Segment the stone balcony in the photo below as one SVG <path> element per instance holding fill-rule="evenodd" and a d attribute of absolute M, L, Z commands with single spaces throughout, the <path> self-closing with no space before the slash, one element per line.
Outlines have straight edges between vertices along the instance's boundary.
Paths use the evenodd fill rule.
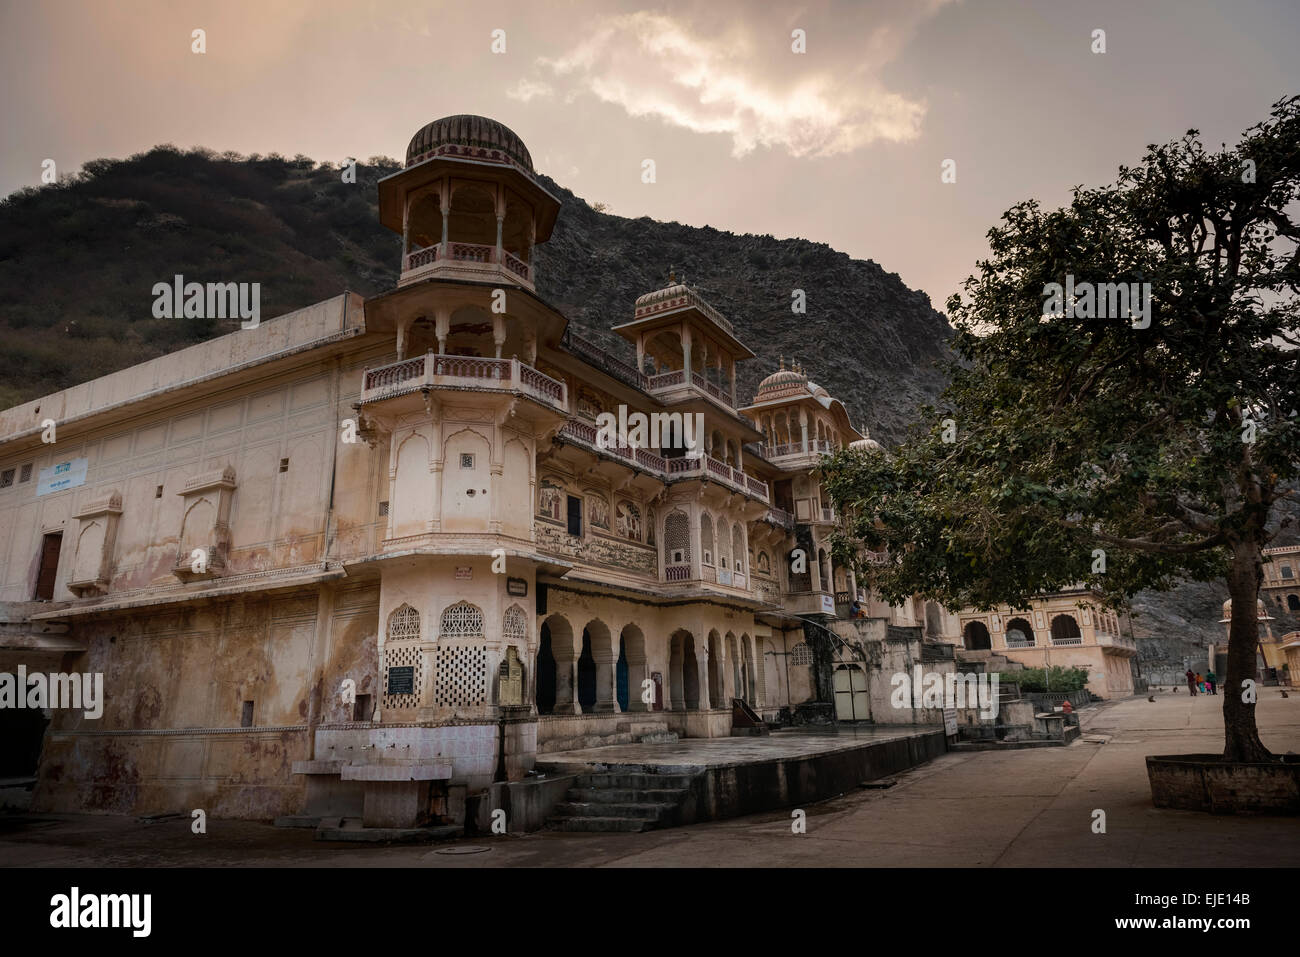
<path fill-rule="evenodd" d="M 784 608 L 787 613 L 794 615 L 819 615 L 838 616 L 834 593 L 826 591 L 807 591 L 803 592 L 790 592 L 785 595 Z"/>
<path fill-rule="evenodd" d="M 1096 635 L 1096 642 L 1099 646 L 1119 649 L 1128 656 L 1136 656 L 1136 642 L 1131 638 L 1120 635 L 1111 635 L 1099 631 Z"/>
<path fill-rule="evenodd" d="M 559 432 L 561 438 L 589 448 L 601 454 L 623 459 L 629 467 L 640 469 L 665 482 L 698 479 L 715 481 L 765 504 L 771 504 L 767 483 L 748 474 L 741 469 L 730 466 L 707 454 L 674 458 L 665 458 L 652 450 L 598 443 L 598 431 L 595 426 L 580 419 L 571 419 Z"/>
<path fill-rule="evenodd" d="M 524 395 L 560 413 L 567 413 L 568 405 L 567 385 L 514 358 L 506 359 L 453 356 L 429 353 L 383 366 L 365 370 L 360 400 L 362 405 L 383 401 L 427 389 L 454 389 L 511 393 Z"/>
<path fill-rule="evenodd" d="M 533 267 L 507 251 L 491 245 L 459 242 L 449 242 L 432 246 L 406 254 L 398 286 L 433 277 L 495 282 L 502 281 L 535 291 Z"/>
<path fill-rule="evenodd" d="M 670 405 L 698 396 L 707 397 L 727 411 L 735 415 L 737 406 L 731 392 L 709 381 L 704 377 L 684 369 L 677 369 L 645 377 L 645 391 Z"/>
<path fill-rule="evenodd" d="M 810 439 L 807 443 L 799 442 L 784 443 L 766 446 L 763 454 L 765 459 L 778 467 L 787 468 L 816 464 L 823 455 L 832 454 L 839 450 L 828 441 Z"/>

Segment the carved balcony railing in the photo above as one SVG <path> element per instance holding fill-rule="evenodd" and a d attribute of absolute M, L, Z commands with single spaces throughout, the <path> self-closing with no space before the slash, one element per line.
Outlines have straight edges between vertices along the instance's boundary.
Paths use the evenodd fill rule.
<path fill-rule="evenodd" d="M 507 269 L 527 280 L 531 280 L 530 270 L 530 266 L 508 251 L 503 251 L 503 263 Z"/>
<path fill-rule="evenodd" d="M 677 582 L 689 580 L 691 569 L 690 564 L 665 565 L 665 577 L 668 582 Z"/>
<path fill-rule="evenodd" d="M 801 441 L 768 445 L 766 455 L 769 458 L 808 454 L 823 454 L 835 452 L 837 447 L 827 440 L 809 439 L 806 449 Z"/>
<path fill-rule="evenodd" d="M 767 521 L 786 529 L 788 531 L 793 530 L 795 523 L 794 516 L 787 511 L 776 507 L 770 507 L 767 512 L 765 517 Z"/>
<path fill-rule="evenodd" d="M 360 400 L 363 404 L 395 397 L 425 388 L 448 387 L 521 392 L 560 412 L 567 412 L 567 385 L 515 359 L 505 359 L 443 355 L 429 353 L 384 366 L 365 370 Z"/>
<path fill-rule="evenodd" d="M 493 245 L 459 242 L 447 242 L 445 254 L 441 243 L 408 253 L 405 259 L 405 271 L 409 272 L 439 263 L 467 263 L 487 266 L 496 265 L 532 284 L 532 267 L 513 254 L 503 249 L 498 262 L 497 248 Z"/>
<path fill-rule="evenodd" d="M 718 481 L 761 501 L 768 504 L 770 497 L 766 483 L 710 456 L 684 456 L 668 458 L 647 449 L 637 449 L 601 440 L 599 430 L 592 424 L 580 419 L 570 419 L 560 430 L 559 434 L 562 438 L 585 445 L 593 449 L 624 460 L 638 468 L 663 479 L 698 477 Z"/>
<path fill-rule="evenodd" d="M 645 390 L 651 394 L 685 386 L 707 394 L 730 411 L 736 408 L 729 391 L 711 382 L 703 374 L 689 373 L 683 369 L 669 371 L 646 377 Z"/>
<path fill-rule="evenodd" d="M 732 400 L 730 392 L 723 389 L 717 385 L 705 379 L 698 381 L 694 376 L 691 381 L 695 382 L 702 381 L 706 392 L 725 405 L 730 408 L 734 408 L 734 404 Z"/>
<path fill-rule="evenodd" d="M 568 329 L 560 344 L 567 350 L 624 382 L 644 391 L 647 387 L 647 377 L 644 373 L 638 372 L 634 365 L 622 359 L 588 339 Z"/>
<path fill-rule="evenodd" d="M 675 370 L 647 377 L 647 390 L 651 392 L 674 386 L 684 385 L 686 380 L 684 370 Z"/>

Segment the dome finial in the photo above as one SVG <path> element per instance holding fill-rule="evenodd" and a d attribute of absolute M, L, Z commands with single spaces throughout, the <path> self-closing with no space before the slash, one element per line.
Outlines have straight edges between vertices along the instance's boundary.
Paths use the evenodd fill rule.
<path fill-rule="evenodd" d="M 669 285 L 673 285 L 677 283 L 677 279 L 675 269 L 670 263 L 669 278 Z"/>
<path fill-rule="evenodd" d="M 779 371 L 785 371 L 785 365 L 783 353 L 779 358 L 780 362 Z"/>

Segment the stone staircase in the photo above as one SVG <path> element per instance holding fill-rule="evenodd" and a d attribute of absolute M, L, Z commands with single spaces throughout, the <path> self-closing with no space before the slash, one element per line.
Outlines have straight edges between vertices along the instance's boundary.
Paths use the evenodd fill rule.
<path fill-rule="evenodd" d="M 687 796 L 694 774 L 657 774 L 616 770 L 597 773 L 586 773 L 576 776 L 574 787 L 568 790 L 566 801 L 557 805 L 548 821 L 551 829 L 570 832 L 637 832 L 674 825 L 677 810 Z"/>
<path fill-rule="evenodd" d="M 649 718 L 639 720 L 631 719 L 618 721 L 614 728 L 600 731 L 587 731 L 574 735 L 550 737 L 542 749 L 543 753 L 584 749 L 634 743 L 664 743 L 678 740 L 679 736 L 675 732 L 668 730 L 666 720 Z"/>

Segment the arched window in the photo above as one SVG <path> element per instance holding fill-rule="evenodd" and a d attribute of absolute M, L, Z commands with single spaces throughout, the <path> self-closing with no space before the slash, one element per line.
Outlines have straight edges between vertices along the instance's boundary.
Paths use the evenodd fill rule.
<path fill-rule="evenodd" d="M 743 557 L 746 553 L 743 532 L 740 522 L 732 527 L 732 551 L 735 571 L 744 573 L 744 562 Z"/>
<path fill-rule="evenodd" d="M 481 638 L 484 633 L 484 622 L 482 610 L 470 603 L 463 601 L 449 606 L 442 612 L 439 639 Z"/>
<path fill-rule="evenodd" d="M 502 633 L 506 642 L 515 642 L 526 643 L 528 636 L 528 629 L 526 613 L 518 604 L 513 604 L 506 611 L 503 617 L 503 624 Z"/>
<path fill-rule="evenodd" d="M 1007 647 L 1029 647 L 1035 645 L 1034 631 L 1026 619 L 1017 617 L 1007 621 L 1006 638 Z"/>
<path fill-rule="evenodd" d="M 1082 644 L 1080 628 L 1075 618 L 1067 614 L 1061 614 L 1052 619 L 1050 630 L 1053 644 Z"/>
<path fill-rule="evenodd" d="M 403 604 L 389 616 L 387 630 L 387 640 L 391 641 L 419 639 L 420 635 L 420 617 L 418 611 L 407 604 Z"/>
<path fill-rule="evenodd" d="M 664 538 L 664 554 L 666 563 L 675 564 L 687 563 L 691 560 L 689 527 L 687 515 L 681 511 L 674 511 L 668 515 L 665 521 Z"/>
<path fill-rule="evenodd" d="M 718 541 L 718 568 L 725 569 L 730 568 L 730 560 L 731 542 L 729 525 L 724 519 L 720 518 L 717 525 Z"/>
<path fill-rule="evenodd" d="M 702 513 L 700 520 L 702 551 L 702 562 L 706 565 L 713 565 L 714 532 L 711 517 L 706 513 Z"/>
<path fill-rule="evenodd" d="M 966 650 L 991 650 L 991 639 L 988 629 L 983 622 L 971 621 L 966 626 L 964 632 L 964 639 Z"/>

